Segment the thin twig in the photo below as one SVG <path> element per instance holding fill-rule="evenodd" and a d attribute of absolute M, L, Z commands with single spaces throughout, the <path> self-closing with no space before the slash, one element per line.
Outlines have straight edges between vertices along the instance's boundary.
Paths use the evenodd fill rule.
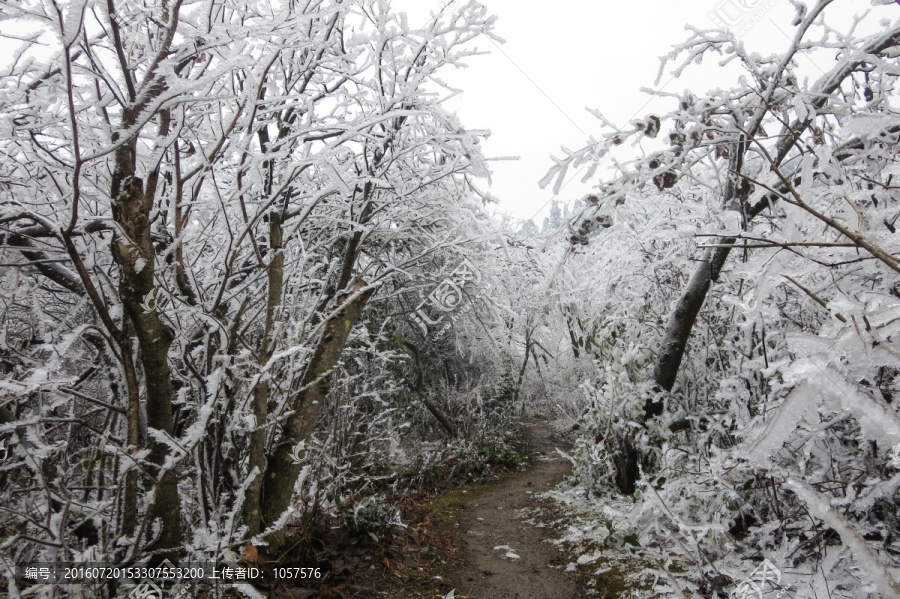
<path fill-rule="evenodd" d="M 828 308 L 827 303 L 812 291 L 790 276 L 782 273 L 782 276 L 790 281 L 820 305 L 827 310 Z M 839 313 L 835 313 L 835 317 L 843 323 L 847 323 L 847 319 Z"/>

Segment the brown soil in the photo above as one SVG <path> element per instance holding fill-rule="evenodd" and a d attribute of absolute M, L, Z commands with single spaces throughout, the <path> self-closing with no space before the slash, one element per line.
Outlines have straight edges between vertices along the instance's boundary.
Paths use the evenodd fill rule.
<path fill-rule="evenodd" d="M 508 474 L 499 481 L 468 492 L 472 497 L 462 505 L 457 518 L 463 533 L 464 545 L 460 556 L 445 579 L 456 589 L 456 597 L 470 599 L 574 599 L 584 596 L 577 591 L 575 577 L 563 571 L 567 560 L 557 547 L 547 542 L 553 535 L 552 531 L 533 524 L 542 520 L 541 513 L 549 508 L 534 496 L 555 486 L 570 470 L 570 465 L 555 449 L 566 449 L 566 443 L 552 433 L 547 425 L 538 421 L 530 421 L 526 423 L 532 465 L 527 470 Z"/>
<path fill-rule="evenodd" d="M 455 599 L 576 599 L 581 597 L 574 574 L 563 572 L 568 561 L 559 548 L 547 541 L 557 536 L 551 527 L 542 523 L 560 519 L 552 502 L 534 497 L 560 482 L 570 470 L 570 464 L 555 449 L 567 450 L 570 445 L 542 421 L 524 421 L 524 436 L 513 445 L 530 459 L 527 467 L 496 470 L 492 482 L 465 485 L 435 493 L 421 492 L 405 497 L 401 507 L 406 528 L 387 545 L 380 548 L 369 546 L 348 547 L 340 541 L 326 539 L 328 579 L 315 588 L 277 586 L 267 595 L 275 599 L 441 599 L 455 588 Z"/>

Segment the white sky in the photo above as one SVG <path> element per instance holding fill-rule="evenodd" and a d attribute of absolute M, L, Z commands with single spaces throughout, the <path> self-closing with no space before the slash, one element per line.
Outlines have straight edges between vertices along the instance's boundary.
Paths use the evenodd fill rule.
<path fill-rule="evenodd" d="M 581 148 L 590 134 L 600 138 L 600 123 L 584 109 L 589 106 L 597 109 L 609 120 L 624 125 L 637 116 L 666 112 L 673 100 L 641 94 L 640 87 L 652 87 L 659 67 L 659 57 L 687 38 L 686 22 L 700 28 L 714 28 L 712 13 L 736 23 L 733 28 L 752 49 L 767 53 L 785 48 L 794 31 L 791 23 L 795 11 L 788 0 L 649 0 L 618 2 L 571 0 L 481 0 L 498 19 L 494 32 L 506 41 L 501 52 L 488 40 L 479 41 L 479 48 L 491 51 L 491 55 L 471 58 L 468 69 L 444 76 L 448 81 L 465 92 L 448 103 L 467 128 L 490 129 L 492 133 L 483 145 L 486 157 L 519 156 L 519 161 L 492 162 L 492 184 L 482 183 L 500 203 L 499 210 L 523 219 L 534 217 L 539 226 L 548 212 L 553 191 L 540 189 L 537 183 L 552 165 L 550 154 L 561 156 L 560 147 Z M 712 60 L 697 67 L 691 78 L 671 80 L 666 73 L 659 83 L 665 92 L 679 93 L 689 88 L 699 95 L 711 88 L 731 86 L 733 79 Z M 395 10 L 406 12 L 413 27 L 426 22 L 429 12 L 442 4 L 441 0 L 392 0 Z M 831 26 L 840 25 L 833 16 L 847 20 L 871 7 L 870 0 L 838 0 L 825 13 Z M 581 185 L 581 174 L 559 192 L 559 200 L 568 201 L 582 197 L 596 181 Z"/>
<path fill-rule="evenodd" d="M 492 182 L 482 181 L 482 188 L 500 201 L 499 211 L 540 224 L 549 211 L 552 191 L 537 186 L 552 164 L 550 154 L 561 156 L 560 147 L 581 148 L 591 134 L 600 139 L 603 129 L 585 107 L 596 108 L 609 120 L 624 126 L 634 118 L 667 111 L 673 104 L 671 98 L 654 98 L 639 89 L 653 86 L 659 68 L 659 57 L 687 38 L 686 23 L 703 28 L 715 27 L 713 15 L 728 21 L 750 48 L 766 54 L 784 49 L 794 32 L 791 22 L 795 12 L 789 0 L 647 0 L 622 2 L 571 0 L 481 0 L 498 19 L 494 33 L 507 41 L 499 47 L 482 38 L 477 47 L 491 54 L 470 58 L 468 68 L 441 74 L 450 84 L 464 91 L 447 103 L 467 128 L 492 130 L 482 147 L 487 158 L 517 156 L 519 160 L 491 162 Z M 713 87 L 731 87 L 735 71 L 719 67 L 714 59 L 693 67 L 685 78 L 673 79 L 665 72 L 658 88 L 667 93 L 680 93 L 689 88 L 698 96 Z M 871 0 L 837 0 L 826 11 L 829 24 L 845 31 L 852 16 L 871 8 Z M 451 0 L 391 0 L 394 9 L 407 13 L 412 28 L 426 24 L 430 12 Z M 570 172 L 558 198 L 566 203 L 581 197 L 604 175 L 601 167 L 591 182 L 580 184 L 581 174 Z M 897 18 L 897 5 L 877 8 L 871 26 L 884 17 Z M 806 66 L 812 77 L 831 66 L 810 64 Z M 817 0 L 805 0 L 811 6 Z"/>

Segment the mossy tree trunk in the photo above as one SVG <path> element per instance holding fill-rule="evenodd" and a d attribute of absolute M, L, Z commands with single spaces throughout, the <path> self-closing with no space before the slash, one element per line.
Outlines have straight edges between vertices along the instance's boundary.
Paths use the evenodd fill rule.
<path fill-rule="evenodd" d="M 255 421 L 255 428 L 251 434 L 248 461 L 251 472 L 257 471 L 246 490 L 243 511 L 244 521 L 248 528 L 246 535 L 251 537 L 261 532 L 261 495 L 263 475 L 266 468 L 266 457 L 265 453 L 267 436 L 266 425 L 269 394 L 269 382 L 264 374 L 253 390 L 253 413 Z M 279 212 L 273 211 L 270 215 L 270 240 L 269 247 L 271 256 L 268 268 L 268 289 L 264 337 L 257 358 L 257 365 L 262 369 L 267 365 L 273 354 L 275 345 L 274 332 L 277 310 L 280 305 L 283 285 L 284 263 L 282 232 Z"/>
<path fill-rule="evenodd" d="M 155 436 L 173 436 L 174 424 L 172 404 L 174 397 L 168 354 L 173 338 L 172 332 L 162 321 L 155 305 L 155 252 L 150 235 L 150 217 L 156 180 L 153 172 L 148 179 L 147 190 L 135 173 L 136 137 L 118 147 L 115 154 L 115 165 L 111 185 L 113 219 L 119 226 L 112 242 L 112 254 L 120 273 L 119 291 L 125 315 L 131 324 L 137 341 L 146 390 L 147 425 L 151 432 L 148 442 L 152 467 L 147 470 L 154 479 L 155 491 L 153 504 L 148 513 L 150 523 L 159 522 L 159 534 L 149 545 L 150 550 L 167 550 L 167 557 L 174 557 L 181 541 L 181 519 L 176 477 L 173 470 L 161 468 L 169 454 L 168 447 Z M 123 116 L 122 130 L 127 130 L 136 121 L 134 113 L 126 112 Z M 167 129 L 168 123 L 164 117 L 161 131 Z"/>
<path fill-rule="evenodd" d="M 280 439 L 268 459 L 263 480 L 261 512 L 263 526 L 270 526 L 279 519 L 289 505 L 301 467 L 294 458 L 294 446 L 309 439 L 314 429 L 330 387 L 331 375 L 341 356 L 350 332 L 359 319 L 370 298 L 374 293 L 374 288 L 365 289 L 360 283 L 351 288 L 351 292 L 338 298 L 340 308 L 327 320 L 310 362 L 301 382 L 301 390 L 291 401 L 292 414 L 286 420 Z"/>

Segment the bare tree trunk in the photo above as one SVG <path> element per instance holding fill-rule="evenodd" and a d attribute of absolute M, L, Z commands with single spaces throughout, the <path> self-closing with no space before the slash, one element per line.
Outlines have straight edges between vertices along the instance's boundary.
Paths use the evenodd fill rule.
<path fill-rule="evenodd" d="M 520 391 L 526 370 L 532 348 L 532 336 L 535 328 L 529 328 L 526 324 L 525 349 L 525 354 L 523 362 L 519 372 L 513 397 L 513 404 L 517 406 Z M 535 363 L 537 364 L 536 358 Z"/>
<path fill-rule="evenodd" d="M 717 281 L 722 268 L 736 241 L 735 237 L 718 238 L 717 243 L 727 247 L 708 248 L 704 254 L 670 317 L 666 332 L 658 352 L 654 372 L 654 378 L 657 384 L 667 391 L 671 390 L 675 382 L 691 331 L 713 281 Z M 662 415 L 662 402 L 649 402 L 650 408 L 645 405 L 645 413 L 649 417 Z"/>
<path fill-rule="evenodd" d="M 138 379 L 133 358 L 130 347 L 123 343 L 120 347 L 122 354 L 122 362 L 126 385 L 127 397 L 127 446 L 131 452 L 138 451 L 139 441 L 139 402 Z M 131 464 L 125 476 L 122 517 L 122 532 L 126 537 L 130 537 L 134 534 L 138 517 L 138 469 Z"/>
<path fill-rule="evenodd" d="M 192 305 L 196 305 L 196 296 L 189 282 L 184 264 L 184 256 L 182 238 L 184 224 L 190 212 L 189 206 L 186 213 L 183 209 L 183 197 L 184 181 L 182 180 L 181 165 L 178 142 L 173 143 L 173 161 L 175 169 L 174 227 L 174 234 L 176 246 L 175 255 L 175 272 L 176 284 L 188 303 Z"/>
<path fill-rule="evenodd" d="M 247 489 L 243 508 L 244 522 L 248 525 L 247 538 L 251 537 L 261 532 L 261 499 L 262 481 L 266 466 L 266 425 L 269 394 L 269 380 L 260 380 L 253 391 L 253 411 L 256 427 L 251 434 L 248 461 L 250 472 L 257 471 Z M 275 344 L 273 333 L 277 308 L 280 304 L 282 296 L 284 264 L 282 232 L 279 212 L 273 211 L 270 215 L 270 241 L 269 245 L 271 256 L 268 268 L 268 293 L 264 336 L 257 359 L 257 365 L 261 368 L 265 367 L 273 355 Z"/>
<path fill-rule="evenodd" d="M 573 329 L 573 318 L 568 314 L 565 315 L 567 324 L 567 328 L 573 353 L 575 358 L 578 359 L 580 356 L 578 341 L 574 330 Z"/>
<path fill-rule="evenodd" d="M 424 378 L 424 371 L 422 366 L 420 353 L 417 347 L 408 341 L 403 343 L 413 353 L 416 371 L 416 380 L 414 390 L 416 394 L 422 401 L 426 408 L 435 418 L 448 435 L 451 437 L 455 436 L 455 430 L 449 418 L 440 410 L 436 404 L 429 399 L 425 391 Z"/>
<path fill-rule="evenodd" d="M 174 336 L 160 318 L 155 306 L 154 272 L 155 268 L 155 251 L 150 238 L 150 213 L 154 199 L 144 191 L 142 181 L 135 176 L 135 161 L 136 141 L 132 140 L 119 147 L 115 154 L 115 167 L 112 178 L 113 218 L 120 227 L 112 242 L 112 255 L 120 270 L 119 291 L 125 314 L 133 326 L 138 342 L 146 386 L 148 427 L 168 436 L 174 435 L 172 404 L 174 395 L 168 358 L 168 352 Z M 160 520 L 159 536 L 148 546 L 152 550 L 164 549 L 173 550 L 179 547 L 181 539 L 180 507 L 175 473 L 170 469 L 160 470 L 169 452 L 166 444 L 151 438 L 149 445 L 151 451 L 150 462 L 156 466 L 148 471 L 157 479 L 154 503 L 150 510 L 151 520 Z M 128 115 L 123 115 L 123 124 L 127 126 L 133 119 Z M 169 552 L 168 557 L 176 556 L 174 552 Z"/>
<path fill-rule="evenodd" d="M 722 268 L 736 241 L 736 237 L 724 237 L 717 240 L 719 247 L 706 249 L 704 254 L 670 317 L 664 337 L 658 350 L 654 371 L 654 379 L 658 386 L 667 391 L 672 391 L 691 332 L 713 281 L 717 281 Z M 722 194 L 722 209 L 740 211 L 743 215 L 742 224 L 745 228 L 750 218 L 745 209 L 745 202 L 749 189 L 744 187 L 740 175 L 747 146 L 747 141 L 743 139 L 730 146 L 729 172 Z M 644 406 L 646 420 L 662 415 L 665 403 L 648 398 Z"/>
<path fill-rule="evenodd" d="M 290 406 L 294 411 L 285 423 L 281 440 L 276 446 L 267 464 L 263 481 L 261 508 L 263 526 L 269 526 L 276 522 L 289 505 L 301 466 L 293 457 L 295 445 L 303 441 L 307 441 L 315 428 L 321 409 L 330 388 L 331 371 L 338 363 L 350 332 L 360 317 L 369 300 L 374 293 L 374 288 L 361 291 L 363 284 L 357 284 L 350 293 L 339 298 L 340 309 L 325 322 L 324 330 L 301 382 L 302 391 L 293 398 Z"/>

